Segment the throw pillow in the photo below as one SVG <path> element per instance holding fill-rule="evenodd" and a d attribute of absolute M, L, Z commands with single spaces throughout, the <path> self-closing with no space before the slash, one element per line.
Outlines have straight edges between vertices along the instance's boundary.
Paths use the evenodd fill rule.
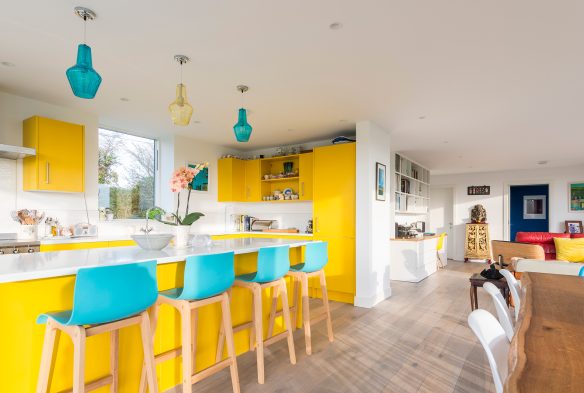
<path fill-rule="evenodd" d="M 554 240 L 556 251 L 556 259 L 560 260 L 564 260 L 570 262 L 584 262 L 584 238 L 577 238 L 573 239 L 567 238 L 554 238 Z"/>

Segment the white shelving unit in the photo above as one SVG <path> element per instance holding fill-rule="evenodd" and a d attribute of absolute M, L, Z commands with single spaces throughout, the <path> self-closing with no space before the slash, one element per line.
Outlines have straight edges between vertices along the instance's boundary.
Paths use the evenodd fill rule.
<path fill-rule="evenodd" d="M 394 191 L 395 195 L 395 214 L 415 214 L 419 215 L 428 213 L 429 201 L 430 174 L 429 170 L 399 154 L 395 154 L 395 164 L 394 181 L 395 187 Z"/>

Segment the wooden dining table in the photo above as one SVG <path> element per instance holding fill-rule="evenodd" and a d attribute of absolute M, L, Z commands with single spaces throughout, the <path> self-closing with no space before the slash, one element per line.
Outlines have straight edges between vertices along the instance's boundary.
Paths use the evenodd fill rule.
<path fill-rule="evenodd" d="M 584 277 L 536 273 L 524 273 L 521 278 L 522 288 L 521 308 L 516 332 L 511 344 L 508 362 L 509 372 L 504 391 L 508 393 L 557 393 L 584 392 Z"/>

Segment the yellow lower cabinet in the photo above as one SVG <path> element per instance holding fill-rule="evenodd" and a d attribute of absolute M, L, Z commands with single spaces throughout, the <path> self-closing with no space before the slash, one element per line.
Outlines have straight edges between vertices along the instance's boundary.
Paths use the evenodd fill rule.
<path fill-rule="evenodd" d="M 43 244 L 39 247 L 41 252 L 61 251 L 72 250 L 86 249 L 99 248 L 106 248 L 109 246 L 109 242 L 105 241 L 99 242 L 87 242 L 71 243 L 49 244 Z"/>
<path fill-rule="evenodd" d="M 136 242 L 133 240 L 121 240 L 117 241 L 109 241 L 108 243 L 108 247 L 119 247 L 136 246 Z"/>

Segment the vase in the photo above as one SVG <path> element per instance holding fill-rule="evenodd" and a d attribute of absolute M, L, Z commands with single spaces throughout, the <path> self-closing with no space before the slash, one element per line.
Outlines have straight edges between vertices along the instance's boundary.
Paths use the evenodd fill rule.
<path fill-rule="evenodd" d="M 190 232 L 191 226 L 189 225 L 179 225 L 175 226 L 175 247 L 178 248 L 184 248 L 188 247 L 190 239 Z"/>

